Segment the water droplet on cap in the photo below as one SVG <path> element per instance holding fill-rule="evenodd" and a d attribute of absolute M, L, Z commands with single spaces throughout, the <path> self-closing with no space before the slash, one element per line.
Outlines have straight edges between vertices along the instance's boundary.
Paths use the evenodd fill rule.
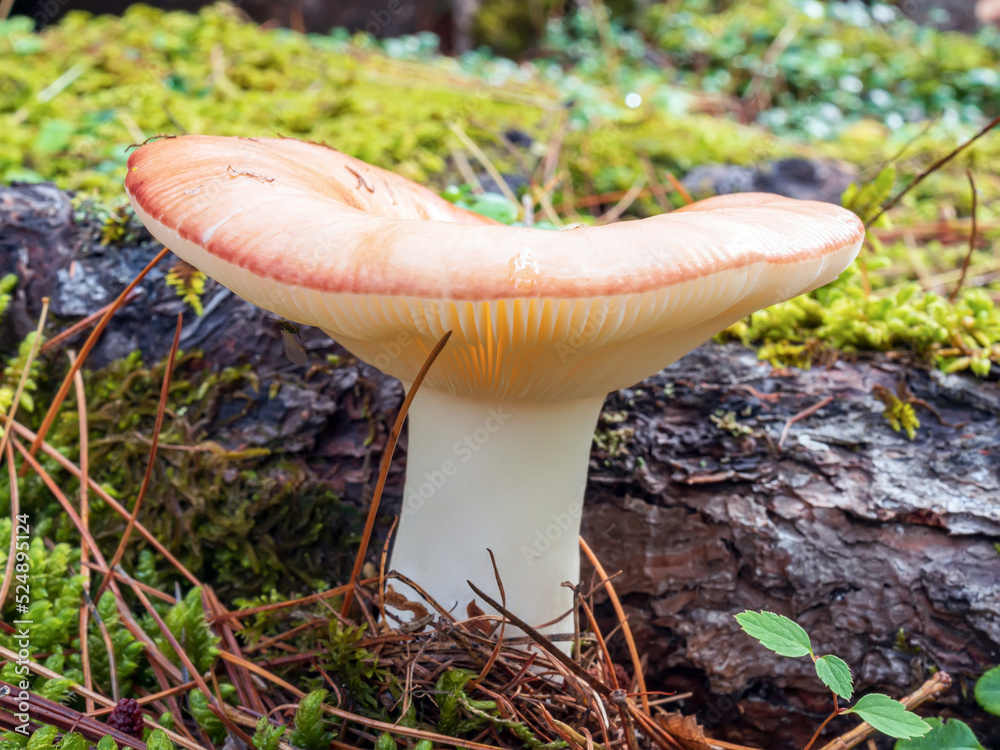
<path fill-rule="evenodd" d="M 524 246 L 518 254 L 509 260 L 509 277 L 513 282 L 516 289 L 526 291 L 534 287 L 540 272 L 538 265 L 529 246 Z"/>

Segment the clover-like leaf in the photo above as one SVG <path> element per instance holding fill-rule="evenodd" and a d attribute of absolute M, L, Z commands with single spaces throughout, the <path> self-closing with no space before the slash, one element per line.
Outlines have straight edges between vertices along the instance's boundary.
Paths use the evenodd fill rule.
<path fill-rule="evenodd" d="M 930 732 L 918 738 L 897 740 L 893 750 L 985 750 L 972 731 L 963 721 L 955 719 L 944 722 L 937 718 L 929 718 L 925 720 L 932 728 Z"/>
<path fill-rule="evenodd" d="M 821 681 L 837 695 L 846 700 L 850 700 L 854 690 L 852 677 L 849 666 L 839 657 L 831 655 L 826 655 L 818 659 L 815 664 L 817 674 Z"/>
<path fill-rule="evenodd" d="M 811 641 L 805 630 L 787 617 L 766 611 L 756 612 L 745 611 L 734 616 L 742 629 L 749 635 L 756 639 L 766 648 L 782 656 L 798 657 L 813 653 Z"/>
<path fill-rule="evenodd" d="M 856 714 L 875 729 L 897 739 L 905 739 L 922 736 L 931 731 L 932 726 L 907 709 L 902 703 L 882 694 L 870 694 L 863 697 L 850 709 L 844 712 Z"/>

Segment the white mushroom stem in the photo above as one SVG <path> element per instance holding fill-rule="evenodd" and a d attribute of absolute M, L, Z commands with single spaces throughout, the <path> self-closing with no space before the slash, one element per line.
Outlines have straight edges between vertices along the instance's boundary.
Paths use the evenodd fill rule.
<path fill-rule="evenodd" d="M 560 584 L 579 581 L 579 530 L 592 438 L 604 397 L 550 403 L 473 400 L 426 388 L 419 391 L 410 407 L 404 500 L 389 567 L 411 578 L 458 619 L 466 618 L 468 603 L 477 598 L 466 582 L 470 580 L 499 601 L 498 589 L 487 549 L 493 550 L 505 591 L 508 608 L 531 625 L 547 624 L 573 607 L 572 592 Z M 571 632 L 572 620 L 567 618 L 546 632 Z M 395 590 L 418 602 L 417 594 L 393 581 Z M 485 612 L 494 614 L 484 602 L 478 602 Z M 519 633 L 508 627 L 510 636 Z"/>

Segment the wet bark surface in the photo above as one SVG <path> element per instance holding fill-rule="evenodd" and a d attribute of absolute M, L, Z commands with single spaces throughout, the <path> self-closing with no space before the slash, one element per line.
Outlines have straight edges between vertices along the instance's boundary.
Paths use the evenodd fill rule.
<path fill-rule="evenodd" d="M 1000 655 L 1000 384 L 930 371 L 883 355 L 835 362 L 827 368 L 779 373 L 742 346 L 707 344 L 639 386 L 610 395 L 595 440 L 582 531 L 615 579 L 647 666 L 651 689 L 694 693 L 679 704 L 725 739 L 769 748 L 802 747 L 831 706 L 807 659 L 776 658 L 740 631 L 732 615 L 746 609 L 766 609 L 793 617 L 809 631 L 818 653 L 835 653 L 851 664 L 859 690 L 878 689 L 898 697 L 919 685 L 935 669 L 944 669 L 966 686 Z M 311 364 L 296 367 L 286 356 L 276 320 L 210 282 L 204 295 L 205 315 L 186 314 L 182 348 L 203 350 L 203 366 L 220 369 L 249 362 L 261 378 L 260 393 L 237 404 L 220 403 L 203 436 L 230 448 L 261 445 L 311 465 L 316 479 L 361 508 L 368 498 L 388 429 L 402 398 L 401 386 L 347 355 L 318 330 L 301 332 Z M 66 196 L 50 186 L 0 188 L 0 270 L 22 277 L 2 327 L 7 348 L 35 326 L 42 296 L 50 296 L 57 321 L 65 325 L 111 301 L 160 248 L 141 232 L 120 247 L 100 245 L 101 225 L 89 218 L 77 224 Z M 95 368 L 139 348 L 148 362 L 168 352 L 176 315 L 186 308 L 164 281 L 170 257 L 143 282 L 133 300 L 115 317 L 88 362 Z M 880 386 L 895 393 L 901 381 L 916 400 L 921 426 L 913 441 L 889 428 L 873 390 Z M 935 709 L 966 718 L 989 747 L 1000 743 L 1000 728 L 953 688 Z M 399 506 L 406 440 L 401 441 L 384 500 L 388 511 Z M 609 647 L 627 665 L 625 643 L 616 635 Z M 824 406 L 787 428 L 790 418 L 821 402 Z M 48 361 L 58 375 L 66 364 L 58 353 Z M 329 353 L 343 357 L 338 366 L 321 365 Z M 833 723 L 830 736 L 852 725 Z M 283 383 L 272 398 L 267 384 Z"/>

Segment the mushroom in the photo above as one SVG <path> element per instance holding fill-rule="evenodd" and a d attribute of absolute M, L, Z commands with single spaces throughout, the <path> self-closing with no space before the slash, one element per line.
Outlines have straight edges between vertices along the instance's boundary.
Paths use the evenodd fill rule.
<path fill-rule="evenodd" d="M 657 372 L 743 316 L 833 281 L 857 256 L 865 231 L 855 214 L 833 205 L 762 194 L 722 195 L 655 218 L 557 232 L 505 226 L 452 205 L 421 186 L 325 146 L 293 140 L 185 136 L 148 143 L 131 154 L 125 186 L 135 212 L 153 235 L 179 256 L 251 302 L 291 320 L 321 328 L 353 354 L 410 386 L 431 349 L 447 331 L 453 332 L 411 405 L 404 499 L 390 566 L 417 582 L 443 606 L 463 615 L 475 597 L 466 579 L 488 592 L 497 588 L 488 549 L 494 553 L 509 608 L 527 622 L 565 632 L 558 620 L 573 608 L 572 592 L 562 584 L 579 580 L 578 535 L 593 432 L 606 395 Z"/>

